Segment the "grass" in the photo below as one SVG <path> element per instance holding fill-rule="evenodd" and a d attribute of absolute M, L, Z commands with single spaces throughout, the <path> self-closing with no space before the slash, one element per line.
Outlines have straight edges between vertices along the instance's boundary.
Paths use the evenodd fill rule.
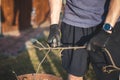
<path fill-rule="evenodd" d="M 39 51 L 38 49 L 32 48 L 30 48 L 26 50 L 21 53 L 16 57 L 10 56 L 0 55 L 0 80 L 15 80 L 16 76 L 15 78 L 15 75 L 21 75 L 25 74 L 36 73 L 38 66 L 38 65 L 41 61 L 45 55 L 46 51 Z M 61 77 L 64 79 L 62 80 L 67 80 L 67 75 L 65 71 L 62 67 L 61 63 L 61 59 L 60 54 L 56 54 L 60 51 L 54 51 L 50 53 L 49 54 L 43 63 L 40 67 L 38 74 L 39 73 L 44 73 L 56 75 L 56 76 Z M 95 80 L 94 73 L 91 67 L 90 69 L 86 75 L 87 78 L 85 79 L 90 80 Z"/>

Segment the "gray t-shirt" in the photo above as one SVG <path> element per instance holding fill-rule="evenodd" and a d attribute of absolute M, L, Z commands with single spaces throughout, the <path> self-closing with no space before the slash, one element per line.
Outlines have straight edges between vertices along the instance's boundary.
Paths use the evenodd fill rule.
<path fill-rule="evenodd" d="M 64 22 L 71 25 L 85 28 L 92 27 L 97 25 L 104 21 L 104 19 L 105 19 L 109 4 L 110 0 L 66 0 L 66 4 L 64 13 L 63 18 L 63 22 Z"/>

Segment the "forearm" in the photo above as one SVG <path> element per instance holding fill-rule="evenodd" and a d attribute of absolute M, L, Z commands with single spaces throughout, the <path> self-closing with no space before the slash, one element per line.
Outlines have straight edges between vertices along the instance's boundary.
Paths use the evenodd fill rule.
<path fill-rule="evenodd" d="M 107 16 L 105 22 L 105 23 L 109 23 L 110 25 L 114 27 L 115 23 L 116 23 L 120 15 L 120 0 L 110 0 L 110 4 Z"/>
<path fill-rule="evenodd" d="M 62 0 L 49 0 L 50 6 L 50 14 L 51 24 L 58 24 L 59 22 L 60 15 L 62 4 Z"/>

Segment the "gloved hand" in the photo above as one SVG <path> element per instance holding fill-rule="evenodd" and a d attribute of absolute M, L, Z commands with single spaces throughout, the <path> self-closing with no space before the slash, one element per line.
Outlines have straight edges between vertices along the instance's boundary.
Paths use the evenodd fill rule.
<path fill-rule="evenodd" d="M 115 68 L 120 67 L 120 53 L 119 55 L 120 49 L 119 50 L 120 46 L 120 34 L 119 36 L 120 32 L 120 23 L 117 23 L 114 28 L 114 30 L 112 30 L 112 34 L 110 34 L 106 32 L 103 30 L 102 30 L 96 34 L 97 35 L 93 37 L 88 45 L 90 46 L 90 49 L 87 50 L 90 50 L 90 59 L 92 63 L 96 63 L 94 64 L 96 65 L 100 68 L 106 69 L 105 68 L 106 65 L 108 68 L 106 68 L 107 71 L 117 71 L 117 69 Z M 109 68 L 111 67 L 108 67 L 109 65 L 113 67 Z M 106 47 L 106 51 L 105 49 Z M 113 58 L 113 62 L 112 60 Z"/>
<path fill-rule="evenodd" d="M 50 26 L 50 31 L 47 42 L 48 42 L 48 44 L 52 47 L 56 47 L 61 45 L 60 40 L 60 32 L 58 24 L 54 24 Z"/>
<path fill-rule="evenodd" d="M 90 41 L 87 47 L 88 50 L 94 49 L 99 47 L 102 48 L 106 47 L 106 46 L 108 43 L 110 39 L 113 32 L 111 33 L 109 33 L 105 31 L 102 29 L 100 29 L 102 30 L 98 32 Z"/>

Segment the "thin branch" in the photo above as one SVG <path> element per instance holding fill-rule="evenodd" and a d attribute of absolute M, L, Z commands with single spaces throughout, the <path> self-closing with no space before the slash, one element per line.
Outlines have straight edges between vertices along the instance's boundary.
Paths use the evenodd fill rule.
<path fill-rule="evenodd" d="M 61 56 L 62 51 L 65 49 L 61 49 L 58 54 L 61 54 L 59 56 Z"/>
<path fill-rule="evenodd" d="M 77 49 L 82 49 L 87 47 L 83 46 L 73 47 L 54 47 L 56 48 L 52 47 L 49 47 L 41 48 L 37 46 L 34 45 L 32 46 L 41 50 L 50 50 L 48 49 L 53 50 L 57 50 L 61 49 L 65 50 L 68 49 L 72 49 L 76 50 Z"/>
<path fill-rule="evenodd" d="M 42 44 L 42 43 L 37 40 L 35 40 L 38 44 L 44 48 L 46 47 Z"/>
<path fill-rule="evenodd" d="M 50 51 L 49 49 L 46 54 L 42 60 L 39 64 L 37 69 L 36 74 L 39 72 L 40 67 L 46 58 Z"/>
<path fill-rule="evenodd" d="M 50 50 L 48 49 L 53 50 L 57 50 L 62 49 L 63 50 L 68 49 L 72 49 L 76 50 L 77 49 L 86 48 L 86 46 L 80 46 L 68 47 L 70 46 L 66 47 L 50 47 L 48 43 L 46 48 L 42 43 L 35 39 L 35 41 L 42 47 L 37 46 L 33 44 L 31 45 L 34 47 L 39 49 L 40 50 Z"/>
<path fill-rule="evenodd" d="M 40 42 L 38 40 L 33 40 L 36 41 L 36 43 L 38 43 L 40 46 L 37 46 L 38 45 L 32 44 L 31 46 L 35 47 L 36 48 L 40 50 L 48 50 L 41 62 L 39 63 L 38 68 L 37 68 L 36 75 L 39 72 L 40 67 L 46 58 L 48 54 L 50 53 L 51 50 L 60 50 L 59 53 L 61 53 L 63 50 L 66 50 L 66 49 L 74 49 L 75 51 L 76 49 L 86 48 L 85 46 L 76 46 L 76 47 L 50 47 L 49 44 L 46 44 L 47 45 L 47 47 L 45 46 Z M 40 46 L 42 46 L 40 47 Z"/>

